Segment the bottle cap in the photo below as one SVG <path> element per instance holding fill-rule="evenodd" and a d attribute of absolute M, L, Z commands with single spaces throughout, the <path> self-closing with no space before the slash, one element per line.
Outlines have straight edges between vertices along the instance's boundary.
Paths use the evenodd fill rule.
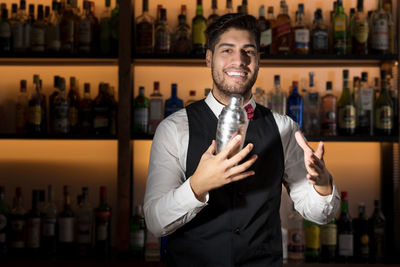
<path fill-rule="evenodd" d="M 362 72 L 361 76 L 361 80 L 364 82 L 367 82 L 368 80 L 368 73 L 366 72 Z"/>
<path fill-rule="evenodd" d="M 190 93 L 189 91 L 190 96 L 196 96 L 196 91 L 194 90 L 190 90 Z"/>
<path fill-rule="evenodd" d="M 344 69 L 343 72 L 343 77 L 344 79 L 348 79 L 349 75 L 349 70 L 348 69 Z"/>
<path fill-rule="evenodd" d="M 159 90 L 160 86 L 160 82 L 159 81 L 155 81 L 154 84 L 154 90 Z"/>
<path fill-rule="evenodd" d="M 348 199 L 348 192 L 346 191 L 342 191 L 341 193 L 341 197 L 342 201 L 347 201 Z"/>

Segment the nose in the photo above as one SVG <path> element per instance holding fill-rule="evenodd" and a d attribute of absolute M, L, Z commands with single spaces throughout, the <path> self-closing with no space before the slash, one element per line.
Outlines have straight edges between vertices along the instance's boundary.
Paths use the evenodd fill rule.
<path fill-rule="evenodd" d="M 251 59 L 249 55 L 247 54 L 245 50 L 239 49 L 240 50 L 236 50 L 232 55 L 232 63 L 239 66 L 247 66 L 251 63 Z"/>

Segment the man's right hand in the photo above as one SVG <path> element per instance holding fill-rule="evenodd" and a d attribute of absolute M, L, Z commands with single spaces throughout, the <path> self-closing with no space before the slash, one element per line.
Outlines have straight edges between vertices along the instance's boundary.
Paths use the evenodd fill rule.
<path fill-rule="evenodd" d="M 237 164 L 241 161 L 248 155 L 253 148 L 253 144 L 250 143 L 239 152 L 231 157 L 228 156 L 240 146 L 242 136 L 238 135 L 231 140 L 221 152 L 214 156 L 216 149 L 216 143 L 214 139 L 211 145 L 202 156 L 196 170 L 190 179 L 190 185 L 196 197 L 199 201 L 205 202 L 205 197 L 210 190 L 218 188 L 226 184 L 243 179 L 256 173 L 253 171 L 245 171 L 257 160 L 257 155 L 253 155 L 251 158 L 239 165 Z"/>

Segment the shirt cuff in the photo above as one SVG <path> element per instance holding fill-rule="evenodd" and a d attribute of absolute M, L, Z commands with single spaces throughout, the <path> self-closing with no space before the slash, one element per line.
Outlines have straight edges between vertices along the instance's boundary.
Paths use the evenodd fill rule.
<path fill-rule="evenodd" d="M 208 192 L 206 196 L 206 200 L 204 203 L 198 200 L 195 195 L 190 185 L 190 178 L 188 178 L 180 187 L 175 190 L 174 196 L 176 203 L 181 206 L 184 210 L 188 211 L 191 210 L 200 209 L 207 205 L 207 203 L 209 199 L 209 195 Z"/>
<path fill-rule="evenodd" d="M 312 203 L 315 203 L 315 205 L 319 206 L 325 215 L 331 214 L 332 211 L 334 207 L 333 203 L 334 197 L 340 199 L 340 198 L 337 192 L 336 187 L 333 181 L 333 179 L 331 179 L 332 185 L 332 192 L 330 195 L 324 196 L 320 195 L 315 189 L 313 184 L 310 183 L 308 184 L 312 187 L 310 191 L 311 191 L 311 195 Z"/>

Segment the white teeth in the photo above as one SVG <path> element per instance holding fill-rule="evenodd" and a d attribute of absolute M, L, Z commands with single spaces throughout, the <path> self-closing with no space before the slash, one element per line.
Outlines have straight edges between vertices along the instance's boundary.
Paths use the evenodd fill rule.
<path fill-rule="evenodd" d="M 244 73 L 240 72 L 227 72 L 229 76 L 239 76 L 243 77 L 246 75 Z"/>

